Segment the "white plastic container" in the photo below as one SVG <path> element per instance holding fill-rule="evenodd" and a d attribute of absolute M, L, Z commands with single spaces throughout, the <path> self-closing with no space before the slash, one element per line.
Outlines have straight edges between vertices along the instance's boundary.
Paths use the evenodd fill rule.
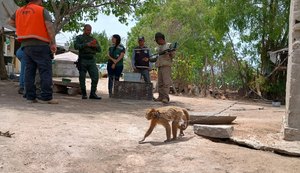
<path fill-rule="evenodd" d="M 6 66 L 7 74 L 8 75 L 14 75 L 14 69 L 13 64 L 9 63 L 8 62 Z"/>
<path fill-rule="evenodd" d="M 127 72 L 129 73 L 124 73 L 124 81 L 137 82 L 141 82 L 141 74 L 139 73 L 131 73 Z"/>
<path fill-rule="evenodd" d="M 272 101 L 272 106 L 275 107 L 280 107 L 281 106 L 281 102 L 279 101 Z"/>

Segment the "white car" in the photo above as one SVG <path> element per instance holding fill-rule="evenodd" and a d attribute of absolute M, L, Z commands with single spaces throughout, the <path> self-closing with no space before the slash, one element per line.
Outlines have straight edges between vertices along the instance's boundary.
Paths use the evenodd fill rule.
<path fill-rule="evenodd" d="M 99 77 L 107 77 L 107 64 L 101 63 L 102 64 L 97 64 L 97 65 L 99 72 Z"/>

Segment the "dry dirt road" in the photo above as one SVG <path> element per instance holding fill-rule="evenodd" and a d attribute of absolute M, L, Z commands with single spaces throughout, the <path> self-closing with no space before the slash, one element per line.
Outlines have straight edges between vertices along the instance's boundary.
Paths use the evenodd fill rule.
<path fill-rule="evenodd" d="M 93 100 L 81 100 L 80 96 L 69 96 L 55 93 L 55 98 L 59 100 L 59 105 L 29 104 L 17 93 L 17 83 L 9 81 L 0 81 L 0 132 L 8 131 L 15 133 L 12 138 L 0 136 L 0 173 L 134 173 L 222 173 L 226 172 L 235 173 L 245 172 L 250 173 L 256 172 L 289 173 L 300 173 L 300 158 L 280 155 L 270 152 L 261 151 L 221 142 L 214 142 L 194 134 L 192 126 L 188 127 L 183 138 L 175 142 L 163 143 L 165 139 L 165 130 L 158 125 L 145 144 L 138 144 L 148 127 L 148 122 L 144 117 L 145 109 L 152 107 L 159 107 L 163 104 L 150 101 L 140 101 L 113 99 L 108 98 L 106 87 L 106 80 L 102 79 L 99 83 L 99 89 L 103 99 L 99 101 Z M 263 139 L 269 135 L 279 136 L 284 107 L 276 108 L 262 104 L 239 101 L 226 113 L 238 116 L 234 125 L 234 135 L 246 138 L 254 137 Z M 192 111 L 207 112 L 219 112 L 236 101 L 199 98 L 191 98 L 176 96 L 172 96 L 170 104 L 187 108 Z M 257 109 L 264 106 L 263 110 Z"/>

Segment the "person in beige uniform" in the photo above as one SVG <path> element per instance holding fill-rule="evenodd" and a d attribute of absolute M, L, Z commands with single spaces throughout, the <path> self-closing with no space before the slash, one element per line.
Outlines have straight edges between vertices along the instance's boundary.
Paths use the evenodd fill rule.
<path fill-rule="evenodd" d="M 175 51 L 172 51 L 159 56 L 156 62 L 156 66 L 158 69 L 158 91 L 159 95 L 158 98 L 154 99 L 154 101 L 160 101 L 164 103 L 168 103 L 170 101 L 169 94 L 170 90 L 170 86 L 172 85 L 171 73 L 171 69 L 173 58 L 175 55 Z M 171 44 L 171 43 L 166 43 L 164 34 L 157 32 L 155 35 L 155 40 L 158 45 L 159 46 L 155 49 L 158 53 L 168 49 L 170 48 Z"/>

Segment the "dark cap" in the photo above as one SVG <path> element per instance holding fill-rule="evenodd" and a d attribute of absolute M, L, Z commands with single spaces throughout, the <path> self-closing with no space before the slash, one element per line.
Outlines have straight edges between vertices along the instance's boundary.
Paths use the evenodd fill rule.
<path fill-rule="evenodd" d="M 164 34 L 160 33 L 162 32 L 157 32 L 155 35 L 155 40 L 159 39 L 160 38 L 164 40 L 165 40 L 165 38 Z"/>
<path fill-rule="evenodd" d="M 35 2 L 39 1 L 37 0 L 25 0 L 26 3 Z M 44 1 L 46 0 L 42 0 L 42 3 L 46 2 Z"/>
<path fill-rule="evenodd" d="M 144 39 L 145 41 L 144 36 L 140 36 L 139 38 L 138 36 L 138 41 L 144 41 Z"/>

